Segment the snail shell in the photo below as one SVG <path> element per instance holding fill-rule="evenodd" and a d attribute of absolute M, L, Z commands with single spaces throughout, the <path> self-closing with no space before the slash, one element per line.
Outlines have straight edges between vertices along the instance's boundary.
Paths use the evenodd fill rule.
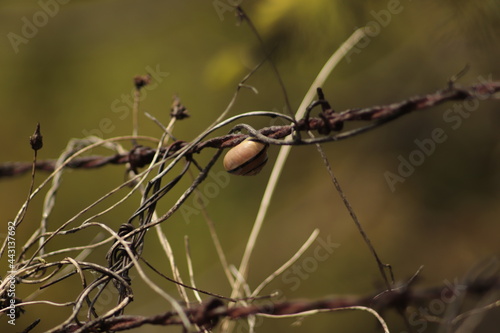
<path fill-rule="evenodd" d="M 228 151 L 224 157 L 223 164 L 226 171 L 235 175 L 243 175 L 245 176 L 258 174 L 262 169 L 268 160 L 267 151 L 268 145 L 248 138 Z"/>

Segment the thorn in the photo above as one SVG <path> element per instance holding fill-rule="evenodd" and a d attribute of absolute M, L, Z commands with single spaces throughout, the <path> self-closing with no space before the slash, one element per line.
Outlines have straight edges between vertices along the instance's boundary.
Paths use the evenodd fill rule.
<path fill-rule="evenodd" d="M 452 89 L 455 83 L 467 73 L 470 68 L 470 65 L 467 63 L 458 73 L 449 78 L 448 83 L 449 88 Z"/>

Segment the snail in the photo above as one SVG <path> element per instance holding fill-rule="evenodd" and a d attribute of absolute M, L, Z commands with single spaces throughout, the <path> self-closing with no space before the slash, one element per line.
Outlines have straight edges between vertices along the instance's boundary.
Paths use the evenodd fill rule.
<path fill-rule="evenodd" d="M 243 176 L 255 175 L 259 173 L 267 162 L 267 151 L 268 145 L 251 138 L 247 138 L 239 144 L 228 151 L 224 157 L 223 164 L 226 171 L 235 175 L 245 175 Z"/>

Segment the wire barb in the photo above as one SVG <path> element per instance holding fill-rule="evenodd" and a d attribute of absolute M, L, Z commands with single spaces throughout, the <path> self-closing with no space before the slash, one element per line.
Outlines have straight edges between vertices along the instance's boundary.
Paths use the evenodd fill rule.
<path fill-rule="evenodd" d="M 306 116 L 298 121 L 296 125 L 287 125 L 266 127 L 256 131 L 260 135 L 258 139 L 268 144 L 283 145 L 305 145 L 326 142 L 343 140 L 366 132 L 414 111 L 424 110 L 449 101 L 462 101 L 468 99 L 482 99 L 493 98 L 496 93 L 500 92 L 500 82 L 492 81 L 461 88 L 450 87 L 425 95 L 411 97 L 403 101 L 387 105 L 370 107 L 361 109 L 350 109 L 336 113 L 323 111 L 321 117 L 313 118 Z M 156 150 L 148 147 L 140 146 L 125 154 L 117 154 L 113 156 L 88 156 L 76 158 L 66 166 L 70 168 L 89 169 L 100 167 L 110 164 L 123 164 L 133 162 L 137 167 L 144 166 L 151 162 Z M 188 154 L 200 153 L 204 148 L 229 148 L 235 146 L 251 135 L 245 134 L 230 134 L 208 139 L 194 144 Z M 327 129 L 337 130 L 346 122 L 361 122 L 373 122 L 346 132 L 342 132 L 332 135 L 323 136 L 313 139 L 307 139 L 281 140 L 295 131 L 317 131 L 321 134 Z M 31 163 L 16 162 L 0 164 L 0 177 L 11 177 L 23 174 L 31 169 Z M 168 149 L 168 158 L 190 144 L 183 141 L 176 141 L 167 148 L 160 148 L 162 152 Z M 54 171 L 56 160 L 45 160 L 36 162 L 36 169 L 43 171 Z M 245 114 L 234 117 L 234 121 L 243 117 L 262 115 L 273 116 L 271 112 L 258 113 L 253 111 Z M 326 106 L 325 101 L 318 104 Z"/>

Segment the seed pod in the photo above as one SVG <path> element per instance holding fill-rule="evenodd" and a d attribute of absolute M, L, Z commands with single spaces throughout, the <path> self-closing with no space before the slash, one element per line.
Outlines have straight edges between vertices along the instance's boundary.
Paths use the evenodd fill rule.
<path fill-rule="evenodd" d="M 234 147 L 227 152 L 224 158 L 223 164 L 226 171 L 235 175 L 255 175 L 259 173 L 267 162 L 267 151 L 268 145 L 249 138 Z"/>

